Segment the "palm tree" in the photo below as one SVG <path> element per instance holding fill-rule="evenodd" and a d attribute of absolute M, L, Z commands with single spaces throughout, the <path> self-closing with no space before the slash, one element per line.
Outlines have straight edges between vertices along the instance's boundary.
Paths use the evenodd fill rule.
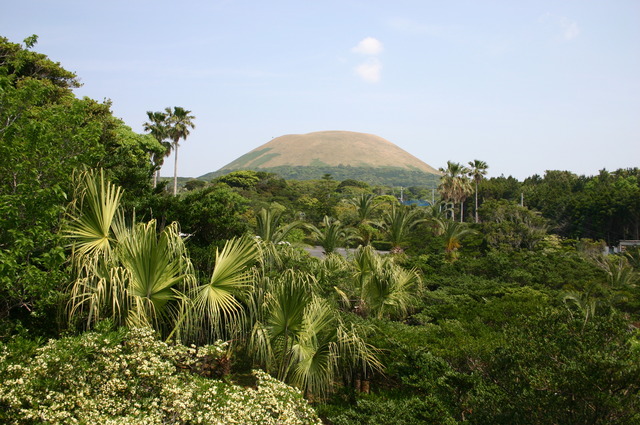
<path fill-rule="evenodd" d="M 455 205 L 458 202 L 461 206 L 461 221 L 463 221 L 463 209 L 464 201 L 471 192 L 472 188 L 467 176 L 469 169 L 459 163 L 447 161 L 447 169 L 440 168 L 440 170 L 443 174 L 439 188 L 442 198 L 451 202 Z M 455 212 L 452 208 L 452 219 L 455 219 Z"/>
<path fill-rule="evenodd" d="M 347 204 L 355 208 L 357 216 L 357 222 L 355 228 L 358 234 L 358 238 L 363 245 L 368 245 L 376 231 L 374 226 L 378 227 L 382 226 L 379 222 L 372 220 L 372 216 L 377 209 L 380 203 L 375 201 L 375 195 L 371 194 L 360 194 L 354 198 L 348 199 Z"/>
<path fill-rule="evenodd" d="M 392 245 L 392 251 L 397 252 L 402 252 L 401 244 L 405 242 L 412 228 L 425 220 L 420 218 L 421 210 L 416 209 L 412 209 L 406 206 L 393 204 L 390 211 L 386 212 L 384 218 L 384 226 L 386 230 L 388 239 L 389 239 Z"/>
<path fill-rule="evenodd" d="M 318 228 L 312 225 L 306 226 L 315 234 L 318 244 L 323 247 L 325 254 L 329 254 L 334 252 L 336 248 L 344 244 L 353 238 L 352 234 L 350 229 L 342 225 L 342 223 L 338 220 L 325 215 L 323 219 L 322 227 Z"/>
<path fill-rule="evenodd" d="M 279 379 L 298 387 L 308 396 L 312 394 L 321 396 L 327 393 L 341 365 L 344 370 L 345 363 L 360 364 L 363 369 L 378 370 L 382 367 L 376 356 L 376 350 L 364 341 L 354 328 L 348 328 L 327 301 L 316 295 L 316 282 L 312 275 L 290 269 L 283 274 L 273 279 L 264 277 L 255 280 L 256 289 L 252 293 L 255 301 L 250 302 L 253 325 L 248 345 L 249 351 L 254 359 Z"/>
<path fill-rule="evenodd" d="M 164 158 L 170 155 L 172 147 L 171 142 L 166 141 L 168 134 L 167 120 L 168 116 L 167 113 L 147 111 L 148 121 L 143 124 L 145 131 L 150 133 L 164 148 L 164 152 L 161 154 L 152 154 L 152 161 L 155 169 L 153 183 L 153 187 L 156 188 L 158 179 L 159 179 L 160 169 L 164 161 Z"/>
<path fill-rule="evenodd" d="M 192 115 L 188 115 L 192 112 L 181 107 L 175 106 L 172 111 L 171 108 L 165 108 L 168 118 L 167 117 L 168 127 L 168 137 L 173 141 L 174 157 L 174 176 L 173 195 L 177 195 L 177 169 L 179 140 L 185 140 L 189 136 L 190 130 L 195 128 L 193 121 L 196 117 Z"/>
<path fill-rule="evenodd" d="M 471 168 L 468 173 L 469 177 L 471 177 L 475 184 L 475 222 L 478 223 L 479 222 L 478 213 L 478 186 L 479 184 L 487 173 L 488 165 L 486 162 L 476 159 L 468 163 Z"/>
<path fill-rule="evenodd" d="M 245 313 L 244 304 L 252 287 L 251 285 L 253 276 L 251 267 L 258 258 L 259 252 L 256 244 L 251 238 L 244 238 L 227 240 L 221 252 L 216 249 L 216 259 L 214 268 L 208 283 L 198 285 L 188 294 L 193 301 L 192 307 L 189 311 L 188 318 L 183 325 L 184 330 L 197 340 L 204 340 L 210 342 L 218 338 L 232 338 L 238 336 Z"/>
<path fill-rule="evenodd" d="M 474 234 L 474 230 L 469 228 L 465 223 L 459 223 L 452 220 L 444 220 L 439 222 L 440 227 L 438 232 L 440 236 L 442 236 L 444 240 L 445 257 L 450 261 L 455 261 L 458 256 L 458 249 L 462 246 L 461 241 L 467 236 Z"/>
<path fill-rule="evenodd" d="M 357 248 L 351 266 L 353 271 L 351 280 L 343 287 L 335 287 L 345 306 L 349 309 L 365 317 L 371 315 L 380 318 L 388 316 L 399 317 L 404 317 L 410 306 L 416 298 L 415 293 L 419 287 L 420 281 L 415 269 L 407 270 L 395 264 L 392 257 L 381 258 L 371 246 Z"/>
<path fill-rule="evenodd" d="M 119 205 L 121 189 L 105 181 L 103 173 L 84 172 L 79 180 L 77 201 L 72 205 L 66 235 L 71 242 L 75 279 L 72 284 L 69 306 L 69 319 L 81 318 L 89 329 L 97 321 L 109 317 L 118 325 L 150 326 L 164 334 L 172 332 L 186 306 L 185 295 L 194 282 L 193 271 L 177 223 L 173 223 L 157 234 L 155 220 L 126 227 Z"/>
<path fill-rule="evenodd" d="M 282 216 L 282 210 L 275 208 L 270 208 L 268 209 L 262 208 L 256 217 L 256 236 L 259 236 L 262 241 L 274 244 L 278 244 L 284 241 L 288 234 L 293 230 L 301 226 L 301 221 L 295 221 L 284 225 L 280 225 L 280 221 Z"/>

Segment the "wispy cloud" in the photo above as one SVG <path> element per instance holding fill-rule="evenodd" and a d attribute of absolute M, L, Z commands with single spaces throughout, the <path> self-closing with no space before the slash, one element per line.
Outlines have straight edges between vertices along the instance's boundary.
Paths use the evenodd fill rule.
<path fill-rule="evenodd" d="M 568 41 L 574 39 L 580 35 L 580 29 L 577 23 L 566 18 L 562 17 L 563 18 L 559 18 L 559 24 L 563 31 L 563 35 L 564 39 Z"/>
<path fill-rule="evenodd" d="M 547 13 L 540 18 L 540 21 L 551 25 L 561 32 L 561 36 L 563 40 L 568 41 L 574 40 L 580 35 L 581 31 L 579 26 L 577 22 L 570 19 L 566 17 L 554 15 L 550 13 Z"/>
<path fill-rule="evenodd" d="M 377 57 L 384 49 L 383 44 L 375 38 L 371 37 L 366 37 L 359 42 L 351 51 L 358 54 L 368 56 L 367 60 L 359 65 L 355 69 L 355 74 L 359 76 L 364 81 L 370 83 L 378 83 L 381 79 L 382 62 Z"/>

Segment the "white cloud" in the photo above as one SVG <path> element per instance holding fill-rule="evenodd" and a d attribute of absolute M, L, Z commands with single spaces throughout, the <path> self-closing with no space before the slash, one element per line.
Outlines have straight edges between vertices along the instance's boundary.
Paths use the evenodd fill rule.
<path fill-rule="evenodd" d="M 566 41 L 570 41 L 576 38 L 580 35 L 581 31 L 577 23 L 565 17 L 554 15 L 550 13 L 547 13 L 540 18 L 540 21 L 544 23 L 550 24 L 557 29 L 559 28 L 562 32 L 562 38 Z"/>
<path fill-rule="evenodd" d="M 374 56 L 380 54 L 383 50 L 383 46 L 381 42 L 375 38 L 371 37 L 367 37 L 362 40 L 354 47 L 352 49 L 353 52 L 365 55 Z"/>
<path fill-rule="evenodd" d="M 376 83 L 380 81 L 381 77 L 382 63 L 376 58 L 371 58 L 355 68 L 355 73 L 366 82 L 371 83 Z"/>
<path fill-rule="evenodd" d="M 577 23 L 569 20 L 565 18 L 560 18 L 559 23 L 563 31 L 563 36 L 566 41 L 571 40 L 577 38 L 580 33 L 580 29 Z"/>

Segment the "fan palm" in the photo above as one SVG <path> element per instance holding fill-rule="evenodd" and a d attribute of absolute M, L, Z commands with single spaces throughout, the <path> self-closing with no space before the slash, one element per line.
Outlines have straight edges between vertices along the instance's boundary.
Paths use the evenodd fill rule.
<path fill-rule="evenodd" d="M 458 256 L 458 249 L 462 247 L 461 243 L 464 238 L 475 233 L 474 229 L 470 229 L 465 223 L 460 223 L 450 220 L 444 220 L 439 223 L 440 227 L 438 233 L 443 237 L 445 254 L 448 260 L 455 261 Z"/>
<path fill-rule="evenodd" d="M 301 226 L 301 221 L 295 221 L 285 225 L 280 225 L 280 221 L 282 216 L 282 211 L 275 208 L 270 208 L 268 209 L 262 208 L 256 217 L 256 235 L 260 237 L 262 241 L 278 244 L 284 241 L 291 231 Z"/>
<path fill-rule="evenodd" d="M 178 320 L 177 315 L 183 310 L 185 301 L 184 293 L 193 282 L 193 272 L 176 222 L 168 226 L 158 235 L 155 220 L 145 224 L 135 224 L 129 228 L 125 227 L 119 209 L 120 188 L 104 180 L 104 175 L 88 172 L 82 175 L 79 185 L 79 198 L 72 209 L 66 234 L 71 242 L 75 279 L 72 284 L 69 308 L 70 319 L 81 316 L 89 327 L 102 318 L 111 317 L 117 324 L 148 325 L 162 332 L 168 332 Z"/>
<path fill-rule="evenodd" d="M 486 162 L 476 159 L 468 163 L 471 168 L 469 169 L 468 173 L 469 177 L 471 177 L 475 184 L 475 222 L 478 223 L 479 222 L 478 213 L 478 186 L 479 184 L 487 173 L 488 165 Z"/>
<path fill-rule="evenodd" d="M 252 275 L 251 267 L 258 257 L 259 252 L 256 243 L 247 237 L 227 241 L 221 251 L 216 250 L 216 257 L 214 269 L 208 283 L 199 285 L 193 289 L 189 295 L 194 302 L 188 314 L 189 318 L 184 323 L 184 331 L 197 339 L 214 340 L 218 338 L 227 338 L 237 336 L 241 331 L 241 324 L 245 316 L 245 302 L 251 289 Z M 201 334 L 193 334 L 201 331 Z"/>
<path fill-rule="evenodd" d="M 415 270 L 406 270 L 395 264 L 392 257 L 381 258 L 371 246 L 357 248 L 351 265 L 353 269 L 351 282 L 342 288 L 335 288 L 346 306 L 362 316 L 373 315 L 378 318 L 389 316 L 403 317 L 415 299 L 415 293 L 421 283 Z"/>
<path fill-rule="evenodd" d="M 255 359 L 280 379 L 302 389 L 307 394 L 323 395 L 328 392 L 341 361 L 349 360 L 369 369 L 380 369 L 381 365 L 375 354 L 375 349 L 364 342 L 355 330 L 350 331 L 340 320 L 334 309 L 323 299 L 315 295 L 316 282 L 313 276 L 290 269 L 282 275 L 272 280 L 265 278 L 256 280 L 257 289 L 253 291 L 252 313 L 253 327 L 249 343 L 249 349 Z"/>
<path fill-rule="evenodd" d="M 292 230 L 302 226 L 302 222 L 296 221 L 286 224 L 281 225 L 280 222 L 282 214 L 282 210 L 272 207 L 268 209 L 262 208 L 256 216 L 256 235 L 262 249 L 262 254 L 261 258 L 263 267 L 268 267 L 281 264 L 281 255 L 282 248 L 277 245 L 286 245 L 285 240 Z"/>
<path fill-rule="evenodd" d="M 174 153 L 174 176 L 173 195 L 177 195 L 177 174 L 178 154 L 179 140 L 185 140 L 189 136 L 190 130 L 195 128 L 193 121 L 196 117 L 191 115 L 191 111 L 185 109 L 177 106 L 172 109 L 170 108 L 165 108 L 167 115 L 168 131 L 167 135 L 172 140 Z"/>

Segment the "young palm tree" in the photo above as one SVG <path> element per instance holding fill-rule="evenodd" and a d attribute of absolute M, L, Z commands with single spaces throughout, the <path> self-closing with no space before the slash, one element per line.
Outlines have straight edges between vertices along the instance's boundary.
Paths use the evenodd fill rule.
<path fill-rule="evenodd" d="M 487 173 L 488 165 L 486 162 L 476 159 L 468 163 L 471 168 L 468 173 L 469 177 L 471 177 L 475 184 L 475 222 L 478 223 L 479 222 L 478 213 L 478 186 L 479 184 Z"/>
<path fill-rule="evenodd" d="M 157 112 L 147 111 L 148 121 L 143 124 L 145 131 L 150 133 L 164 148 L 164 153 L 160 154 L 153 154 L 151 159 L 155 169 L 153 183 L 154 189 L 157 185 L 157 182 L 159 178 L 160 169 L 164 162 L 164 158 L 170 155 L 172 147 L 172 144 L 166 140 L 168 137 L 168 131 L 167 122 L 168 114 L 161 112 Z"/>
<path fill-rule="evenodd" d="M 295 221 L 285 225 L 280 225 L 280 221 L 282 216 L 282 211 L 275 208 L 270 208 L 268 209 L 262 208 L 256 217 L 256 236 L 259 236 L 262 241 L 274 244 L 278 244 L 283 241 L 291 231 L 301 226 L 303 224 L 299 221 Z"/>
<path fill-rule="evenodd" d="M 381 227 L 381 223 L 372 220 L 372 217 L 378 208 L 380 203 L 375 201 L 375 195 L 371 194 L 360 194 L 354 198 L 348 199 L 347 203 L 356 208 L 357 222 L 355 228 L 358 234 L 358 238 L 363 245 L 368 245 L 376 231 L 375 227 Z"/>
<path fill-rule="evenodd" d="M 174 176 L 173 195 L 177 195 L 177 169 L 179 140 L 185 140 L 189 136 L 190 130 L 195 128 L 193 121 L 196 117 L 192 115 L 188 115 L 192 112 L 181 107 L 175 106 L 172 111 L 171 108 L 166 108 L 168 128 L 168 137 L 173 141 L 174 159 Z"/>
<path fill-rule="evenodd" d="M 272 280 L 264 277 L 256 280 L 257 289 L 251 292 L 255 299 L 251 304 L 253 327 L 248 346 L 253 358 L 279 379 L 296 386 L 302 390 L 307 396 L 311 394 L 321 396 L 327 393 L 338 370 L 347 361 L 359 364 L 364 368 L 370 370 L 380 369 L 381 365 L 375 354 L 376 350 L 364 342 L 355 329 L 350 329 L 342 322 L 334 309 L 323 299 L 315 294 L 316 281 L 311 275 L 290 269 L 282 275 Z"/>
<path fill-rule="evenodd" d="M 403 317 L 415 299 L 415 293 L 421 284 L 416 270 L 406 270 L 395 264 L 392 257 L 381 258 L 371 246 L 357 248 L 351 264 L 353 277 L 346 287 L 340 288 L 335 288 L 347 308 L 363 316 L 373 315 L 378 318 L 387 317 Z"/>
<path fill-rule="evenodd" d="M 72 206 L 66 234 L 71 242 L 75 279 L 71 287 L 71 298 L 69 304 L 70 321 L 78 317 L 85 322 L 87 329 L 102 318 L 111 317 L 116 324 L 151 326 L 162 333 L 171 332 L 185 306 L 185 294 L 193 283 L 193 271 L 176 222 L 168 226 L 158 235 L 155 220 L 126 227 L 119 208 L 120 188 L 106 181 L 102 173 L 98 174 L 87 172 L 82 175 L 79 182 L 78 199 Z"/>
<path fill-rule="evenodd" d="M 438 233 L 444 238 L 444 249 L 446 258 L 450 261 L 455 261 L 458 257 L 458 249 L 462 246 L 461 241 L 467 236 L 474 234 L 474 230 L 469 228 L 465 223 L 459 223 L 452 220 L 445 220 L 440 222 L 440 228 Z"/>
<path fill-rule="evenodd" d="M 335 251 L 335 249 L 353 238 L 351 229 L 347 228 L 339 221 L 328 216 L 324 216 L 323 225 L 320 229 L 312 225 L 307 226 L 315 235 L 318 243 L 323 247 L 325 254 L 329 254 Z"/>
<path fill-rule="evenodd" d="M 406 240 L 411 230 L 418 224 L 424 221 L 421 217 L 422 210 L 414 209 L 401 205 L 397 205 L 393 204 L 390 211 L 386 212 L 384 216 L 384 227 L 387 233 L 387 236 L 392 245 L 392 251 L 397 252 L 402 252 L 401 246 Z"/>
<path fill-rule="evenodd" d="M 260 258 L 263 268 L 268 268 L 275 265 L 279 266 L 282 262 L 281 254 L 285 249 L 285 239 L 291 231 L 303 225 L 301 221 L 296 221 L 286 224 L 280 224 L 282 214 L 282 210 L 275 208 L 264 209 L 263 207 L 256 216 L 256 237 L 262 250 L 262 254 Z"/>

